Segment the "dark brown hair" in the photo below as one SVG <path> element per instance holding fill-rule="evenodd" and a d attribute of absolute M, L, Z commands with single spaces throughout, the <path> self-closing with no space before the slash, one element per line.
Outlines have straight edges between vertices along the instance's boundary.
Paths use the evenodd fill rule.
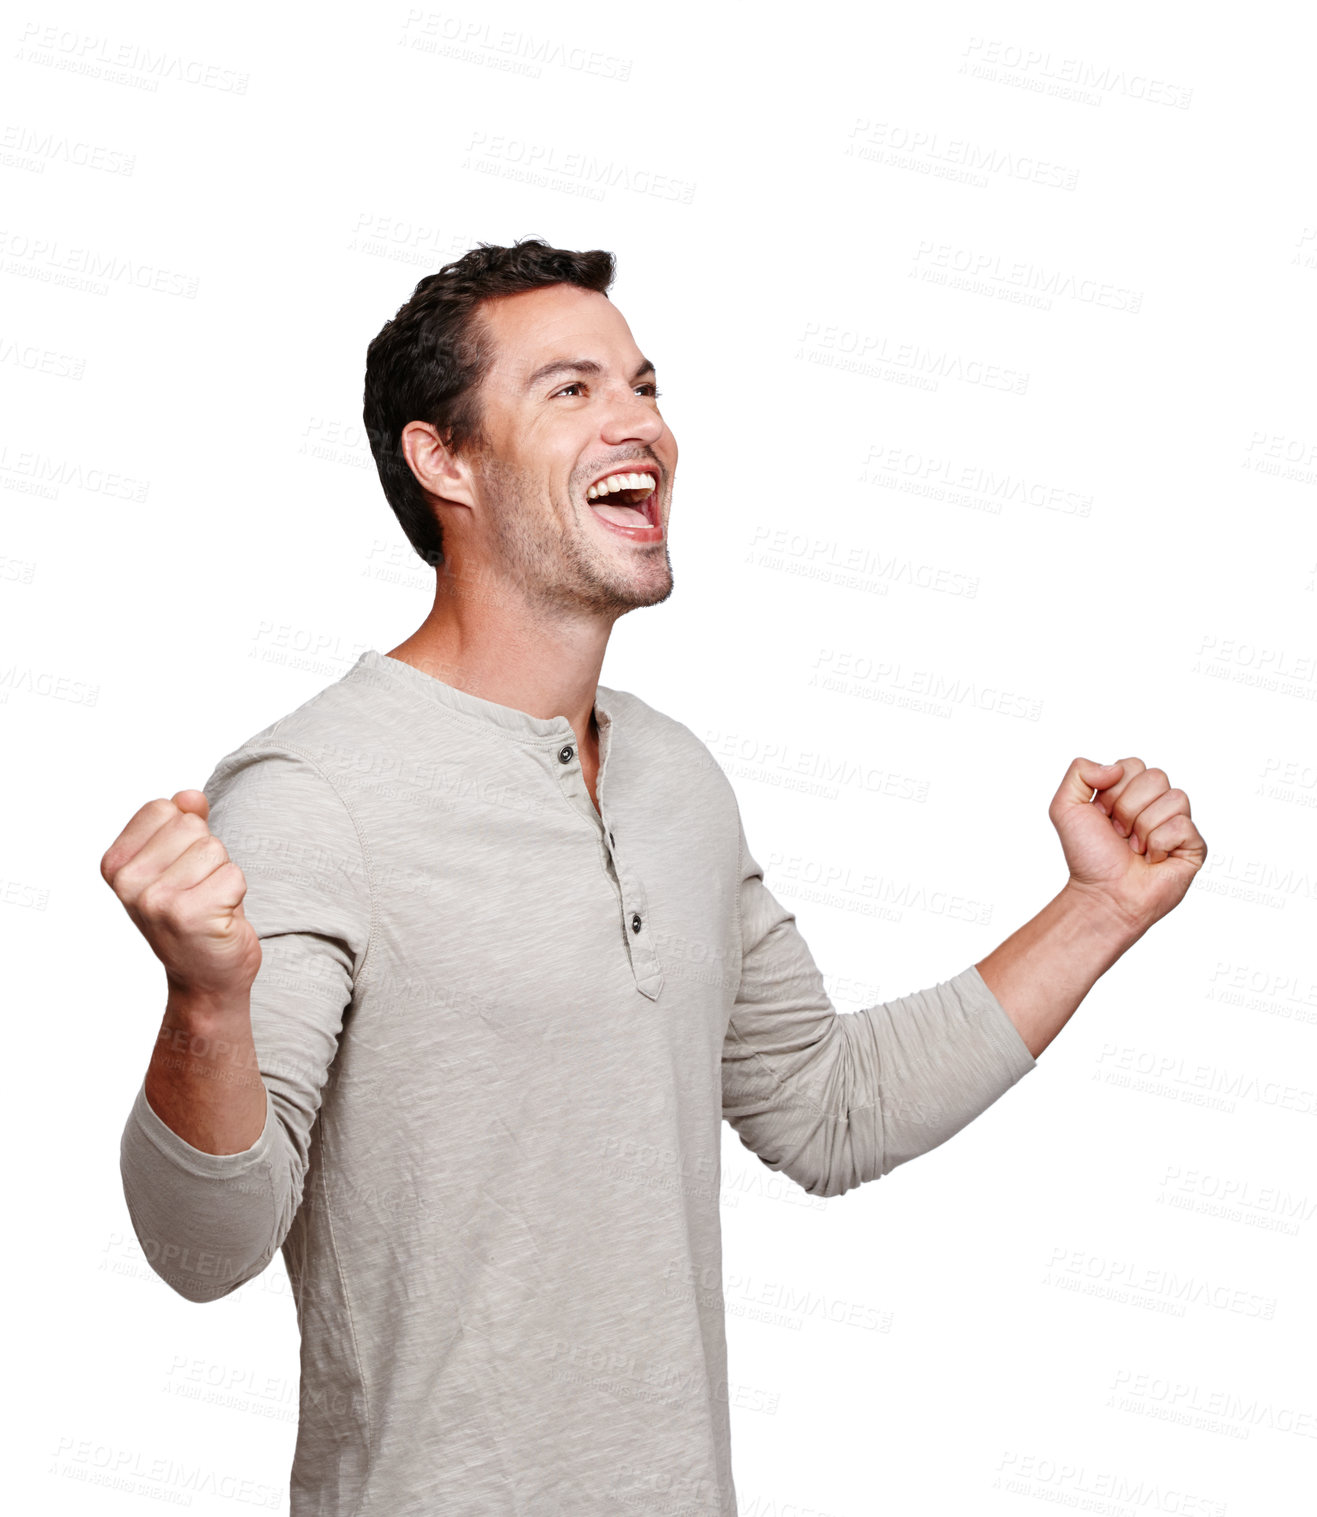
<path fill-rule="evenodd" d="M 443 561 L 442 531 L 432 505 L 407 462 L 400 441 L 402 429 L 413 419 L 430 423 L 453 453 L 482 442 L 478 387 L 493 361 L 493 347 L 477 309 L 482 301 L 563 282 L 606 295 L 615 275 L 614 254 L 600 250 L 579 252 L 553 248 L 539 238 L 525 238 L 508 247 L 482 243 L 418 283 L 411 296 L 367 346 L 363 419 L 384 492 L 414 550 L 432 567 Z"/>

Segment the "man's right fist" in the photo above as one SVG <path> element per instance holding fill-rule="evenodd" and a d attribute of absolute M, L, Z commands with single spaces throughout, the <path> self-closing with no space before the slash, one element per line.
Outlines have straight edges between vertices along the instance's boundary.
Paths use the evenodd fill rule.
<path fill-rule="evenodd" d="M 156 799 L 141 807 L 101 859 L 101 873 L 165 967 L 170 993 L 218 1002 L 247 995 L 263 959 L 259 940 L 241 905 L 248 885 L 239 866 L 230 860 L 223 842 L 208 830 L 209 802 L 199 789 L 177 791 L 171 800 Z"/>

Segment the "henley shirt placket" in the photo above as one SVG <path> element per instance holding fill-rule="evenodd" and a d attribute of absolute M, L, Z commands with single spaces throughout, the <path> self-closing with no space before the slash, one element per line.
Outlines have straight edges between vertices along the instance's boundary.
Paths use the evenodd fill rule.
<path fill-rule="evenodd" d="M 596 694 L 595 713 L 599 730 L 600 762 L 596 780 L 598 810 L 589 795 L 573 730 L 566 718 L 553 719 L 561 724 L 563 741 L 555 749 L 548 747 L 547 768 L 557 771 L 556 778 L 573 806 L 590 820 L 599 837 L 601 866 L 617 894 L 621 932 L 637 989 L 649 999 L 657 1000 L 663 984 L 663 972 L 654 947 L 652 928 L 648 927 L 649 907 L 643 879 L 627 853 L 620 846 L 606 808 L 605 782 L 611 738 L 612 719 L 601 696 Z M 533 750 L 541 761 L 545 761 L 545 753 L 538 749 Z M 557 742 L 557 734 L 549 742 Z"/>

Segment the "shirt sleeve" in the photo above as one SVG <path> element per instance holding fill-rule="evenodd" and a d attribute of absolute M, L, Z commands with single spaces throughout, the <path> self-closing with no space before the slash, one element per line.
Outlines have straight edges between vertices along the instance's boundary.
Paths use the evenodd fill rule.
<path fill-rule="evenodd" d="M 889 1173 L 893 1168 L 940 1145 L 989 1107 L 1036 1063 L 1011 1019 L 973 965 L 934 987 L 852 1013 L 837 1013 L 794 916 L 766 888 L 761 868 L 748 851 L 743 827 L 740 831 L 742 971 L 721 1054 L 723 1114 L 744 1144 L 772 1169 L 784 1172 L 810 1193 L 831 1197 Z"/>
<path fill-rule="evenodd" d="M 262 961 L 251 991 L 252 1032 L 268 1105 L 263 1130 L 249 1150 L 219 1156 L 195 1148 L 170 1128 L 148 1103 L 143 1079 L 122 1132 L 120 1156 L 124 1194 L 135 1233 L 149 1263 L 168 1284 L 191 1301 L 208 1301 L 227 1294 L 262 1271 L 285 1239 L 301 1201 L 316 1117 L 371 936 L 372 898 L 365 856 L 354 821 L 331 783 L 311 760 L 290 748 L 263 747 L 226 756 L 202 789 L 210 802 L 209 826 L 245 874 L 244 912 L 261 941 Z"/>

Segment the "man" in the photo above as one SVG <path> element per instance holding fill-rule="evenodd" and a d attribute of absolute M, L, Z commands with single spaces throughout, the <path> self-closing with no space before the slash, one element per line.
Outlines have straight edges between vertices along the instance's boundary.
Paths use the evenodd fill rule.
<path fill-rule="evenodd" d="M 612 255 L 555 250 L 532 238 L 507 249 L 484 244 L 422 283 L 368 349 L 365 416 L 384 489 L 407 537 L 437 573 L 434 607 L 422 626 L 388 655 L 369 650 L 343 677 L 224 757 L 205 786 L 142 807 L 103 857 L 102 872 L 167 969 L 168 999 L 160 1035 L 122 1136 L 124 1192 L 145 1255 L 176 1291 L 199 1302 L 236 1290 L 283 1248 L 302 1332 L 302 1400 L 292 1480 L 292 1515 L 733 1513 L 719 1222 L 720 1118 L 767 1164 L 819 1196 L 838 1196 L 939 1145 L 1028 1072 L 1100 974 L 1183 896 L 1206 851 L 1184 794 L 1139 760 L 1072 763 L 1051 804 L 1070 879 L 1040 914 L 983 960 L 929 990 L 839 1016 L 792 915 L 766 889 L 725 776 L 693 732 L 632 694 L 597 684 L 610 631 L 618 616 L 671 594 L 668 531 L 678 447 L 659 409 L 654 370 L 610 299 Z"/>

